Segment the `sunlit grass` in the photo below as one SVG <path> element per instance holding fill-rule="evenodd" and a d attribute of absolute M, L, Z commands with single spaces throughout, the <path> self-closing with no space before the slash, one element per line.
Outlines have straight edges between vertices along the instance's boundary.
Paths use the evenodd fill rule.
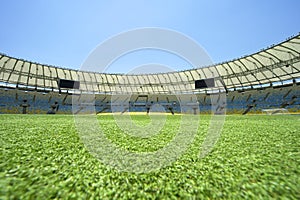
<path fill-rule="evenodd" d="M 23 198 L 33 199 L 66 198 L 77 199 L 90 198 L 109 199 L 124 198 L 128 199 L 145 198 L 195 198 L 199 199 L 208 198 L 214 199 L 218 198 L 241 199 L 247 198 L 258 199 L 280 198 L 295 199 L 300 199 L 300 133 L 300 115 L 270 116 L 227 116 L 223 131 L 211 154 L 202 159 L 198 158 L 201 145 L 205 137 L 209 124 L 210 116 L 201 116 L 198 133 L 193 143 L 183 156 L 171 165 L 158 171 L 146 174 L 139 174 L 119 172 L 101 163 L 90 154 L 81 141 L 75 129 L 73 116 L 63 115 L 50 116 L 44 115 L 0 115 L 0 161 L 0 199 Z M 99 122 L 105 129 L 107 137 L 120 146 L 126 147 L 132 152 L 155 151 L 168 143 L 175 136 L 181 116 L 168 116 L 165 126 L 159 134 L 147 139 L 136 138 L 124 133 L 117 126 L 112 116 L 98 116 Z M 141 115 L 131 117 L 138 125 L 149 124 L 149 117 Z"/>

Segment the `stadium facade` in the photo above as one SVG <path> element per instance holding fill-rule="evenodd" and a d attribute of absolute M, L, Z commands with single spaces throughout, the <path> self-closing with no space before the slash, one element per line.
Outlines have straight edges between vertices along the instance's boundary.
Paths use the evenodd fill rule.
<path fill-rule="evenodd" d="M 245 114 L 250 113 L 259 113 L 266 110 L 276 112 L 283 109 L 292 112 L 299 112 L 300 108 L 300 33 L 280 43 L 261 50 L 256 53 L 232 60 L 206 67 L 188 69 L 188 70 L 165 73 L 149 74 L 114 74 L 90 72 L 64 68 L 32 62 L 0 54 L 0 113 L 32 113 L 36 114 L 49 113 L 72 113 L 72 104 L 76 95 L 80 99 L 80 94 L 87 93 L 94 95 L 93 104 L 97 113 L 112 112 L 111 106 L 115 103 L 123 102 L 129 105 L 125 109 L 135 111 L 148 112 L 151 105 L 159 104 L 168 112 L 174 113 L 182 111 L 180 99 L 188 94 L 192 95 L 196 98 L 189 98 L 184 100 L 185 104 L 193 108 L 198 107 L 202 113 L 211 112 L 211 96 L 217 93 L 226 95 L 226 102 L 222 103 L 229 113 Z M 214 78 L 214 85 L 195 89 L 196 80 L 208 80 Z M 116 94 L 119 100 L 115 101 Z"/>

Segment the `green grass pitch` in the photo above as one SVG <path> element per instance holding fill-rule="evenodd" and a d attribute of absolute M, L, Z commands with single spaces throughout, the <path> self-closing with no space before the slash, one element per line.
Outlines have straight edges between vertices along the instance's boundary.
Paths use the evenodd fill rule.
<path fill-rule="evenodd" d="M 0 199 L 124 199 L 227 199 L 268 199 L 272 198 L 295 199 L 300 199 L 300 115 L 266 116 L 262 115 L 242 116 L 227 116 L 221 136 L 210 154 L 202 159 L 197 158 L 209 124 L 209 116 L 201 116 L 199 128 L 196 138 L 187 151 L 175 162 L 161 170 L 149 173 L 139 174 L 124 172 L 119 172 L 101 163 L 88 152 L 78 135 L 75 128 L 73 116 L 63 115 L 0 115 Z M 166 126 L 161 133 L 148 139 L 134 138 L 122 133 L 116 126 L 111 116 L 98 116 L 108 138 L 120 146 L 136 152 L 155 151 L 167 144 L 173 138 L 181 116 L 168 116 Z M 131 116 L 136 123 L 147 124 L 150 119 L 146 116 Z"/>

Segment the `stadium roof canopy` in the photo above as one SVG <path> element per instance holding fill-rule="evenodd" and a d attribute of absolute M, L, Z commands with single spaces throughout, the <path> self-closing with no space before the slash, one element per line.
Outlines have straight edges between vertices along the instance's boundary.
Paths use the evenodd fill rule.
<path fill-rule="evenodd" d="M 8 85 L 19 88 L 32 88 L 40 90 L 59 90 L 58 83 L 58 79 L 65 79 L 69 80 L 80 81 L 80 90 L 93 92 L 110 94 L 117 93 L 130 93 L 145 94 L 160 93 L 164 94 L 173 93 L 199 93 L 200 89 L 195 89 L 195 80 L 210 78 L 216 78 L 216 88 L 224 88 L 231 90 L 241 88 L 249 88 L 260 87 L 264 85 L 271 85 L 277 82 L 283 83 L 287 81 L 300 79 L 300 34 L 289 38 L 285 41 L 262 50 L 256 53 L 236 59 L 206 67 L 199 68 L 195 65 L 193 69 L 167 73 L 133 75 L 119 74 L 112 74 L 89 72 L 63 68 L 28 61 L 8 56 L 4 54 L 0 54 L 0 83 L 3 85 Z"/>

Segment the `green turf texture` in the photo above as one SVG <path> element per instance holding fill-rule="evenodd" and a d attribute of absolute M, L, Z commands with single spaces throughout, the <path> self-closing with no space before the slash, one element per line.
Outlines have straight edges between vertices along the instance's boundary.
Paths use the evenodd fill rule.
<path fill-rule="evenodd" d="M 264 116 L 227 116 L 222 134 L 212 152 L 203 159 L 198 159 L 199 150 L 209 125 L 209 116 L 201 116 L 199 130 L 194 142 L 182 157 L 167 167 L 155 172 L 143 174 L 137 174 L 117 171 L 101 163 L 90 154 L 81 141 L 75 129 L 73 116 L 59 115 L 0 115 L 0 199 L 139 199 L 246 199 L 268 199 L 272 198 L 295 199 L 300 199 L 300 115 Z M 134 139 L 125 135 L 117 128 L 111 116 L 97 116 L 107 132 L 107 136 L 117 144 L 132 151 L 154 151 L 164 146 L 176 132 L 176 127 L 180 121 L 180 116 L 168 116 L 166 126 L 161 133 L 148 140 Z M 150 122 L 146 116 L 134 116 L 133 120 L 141 124 Z"/>

